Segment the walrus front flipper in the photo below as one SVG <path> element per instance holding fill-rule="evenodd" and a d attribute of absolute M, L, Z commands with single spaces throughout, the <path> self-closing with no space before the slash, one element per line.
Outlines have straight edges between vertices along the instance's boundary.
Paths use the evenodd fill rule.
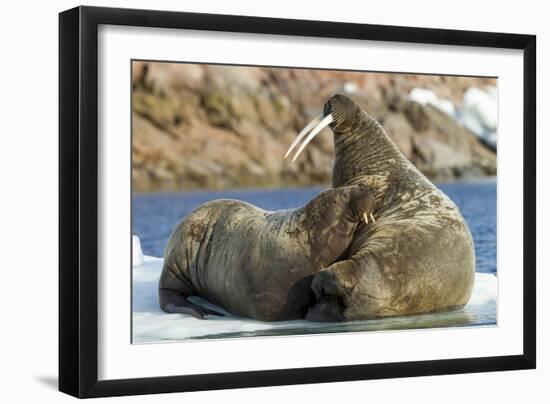
<path fill-rule="evenodd" d="M 315 296 L 316 304 L 310 308 L 306 316 L 306 320 L 311 321 L 323 322 L 340 321 L 344 321 L 344 312 L 346 308 L 343 297 L 346 295 L 346 287 L 352 286 L 352 280 L 345 276 L 353 264 L 349 261 L 340 261 L 324 269 L 317 274 L 312 281 L 311 288 Z"/>
<path fill-rule="evenodd" d="M 161 309 L 168 313 L 189 314 L 199 319 L 206 319 L 206 315 L 224 316 L 224 314 L 218 312 L 192 303 L 180 293 L 176 291 L 168 289 L 159 289 L 159 301 Z"/>
<path fill-rule="evenodd" d="M 314 306 L 309 309 L 305 318 L 307 321 L 320 322 L 339 322 L 343 320 L 343 315 L 344 307 L 341 299 L 333 296 L 323 296 Z"/>

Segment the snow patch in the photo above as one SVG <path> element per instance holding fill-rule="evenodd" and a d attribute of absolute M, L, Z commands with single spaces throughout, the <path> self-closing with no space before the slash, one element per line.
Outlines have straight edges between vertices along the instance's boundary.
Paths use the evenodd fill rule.
<path fill-rule="evenodd" d="M 464 94 L 461 108 L 457 109 L 451 101 L 438 97 L 433 91 L 422 88 L 413 88 L 409 94 L 409 99 L 424 105 L 432 105 L 453 118 L 461 125 L 470 131 L 484 143 L 495 151 L 497 147 L 497 126 L 498 122 L 497 107 L 497 89 L 493 86 L 489 86 L 483 89 L 476 87 L 470 87 Z"/>
<path fill-rule="evenodd" d="M 359 89 L 357 84 L 353 82 L 349 81 L 348 81 L 344 83 L 343 88 L 344 92 L 348 94 L 352 94 L 357 92 L 358 90 Z"/>
<path fill-rule="evenodd" d="M 432 105 L 448 115 L 452 117 L 456 117 L 456 112 L 454 104 L 450 101 L 445 99 L 440 98 L 432 91 L 427 89 L 419 88 L 412 88 L 408 98 L 423 105 Z"/>
<path fill-rule="evenodd" d="M 475 87 L 471 87 L 464 93 L 462 111 L 462 124 L 479 138 L 491 147 L 496 149 L 497 143 L 497 125 L 498 121 L 497 106 L 497 92 L 496 87 L 488 87 L 486 90 Z"/>

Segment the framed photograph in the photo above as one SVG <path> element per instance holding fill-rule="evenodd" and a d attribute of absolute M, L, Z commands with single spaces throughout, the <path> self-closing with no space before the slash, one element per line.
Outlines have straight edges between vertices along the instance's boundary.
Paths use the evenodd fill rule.
<path fill-rule="evenodd" d="M 59 14 L 60 255 L 59 390 L 79 398 L 433 375 L 536 368 L 535 223 L 535 83 L 536 37 L 526 35 L 143 10 L 79 7 Z"/>

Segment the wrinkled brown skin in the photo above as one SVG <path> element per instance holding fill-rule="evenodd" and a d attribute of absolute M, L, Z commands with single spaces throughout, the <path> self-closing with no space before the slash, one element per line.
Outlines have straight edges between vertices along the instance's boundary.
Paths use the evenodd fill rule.
<path fill-rule="evenodd" d="M 474 285 L 475 257 L 472 236 L 464 219 L 455 204 L 437 188 L 405 158 L 378 123 L 349 98 L 338 94 L 325 103 L 324 114 L 332 113 L 334 121 L 331 126 L 334 136 L 336 158 L 333 171 L 333 187 L 367 184 L 374 196 L 376 224 L 366 226 L 360 225 L 343 259 L 320 272 L 311 284 L 318 302 L 305 317 L 311 320 L 357 320 L 440 311 L 463 306 L 468 302 Z M 335 312 L 344 315 L 333 316 Z"/>
<path fill-rule="evenodd" d="M 374 200 L 366 185 L 325 190 L 301 209 L 271 212 L 265 211 L 247 203 L 235 200 L 216 200 L 200 206 L 183 219 L 172 233 L 165 251 L 165 258 L 159 285 L 160 306 L 165 312 L 190 314 L 198 318 L 205 318 L 210 314 L 220 314 L 187 301 L 187 296 L 198 295 L 236 315 L 266 321 L 274 321 L 304 318 L 309 307 L 315 303 L 310 283 L 314 275 L 337 260 L 348 246 L 364 212 L 372 213 Z"/>

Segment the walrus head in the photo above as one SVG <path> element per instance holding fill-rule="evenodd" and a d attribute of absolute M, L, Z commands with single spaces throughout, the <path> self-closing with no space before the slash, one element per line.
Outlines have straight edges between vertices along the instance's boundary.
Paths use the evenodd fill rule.
<path fill-rule="evenodd" d="M 406 158 L 392 140 L 385 132 L 381 125 L 358 104 L 348 97 L 338 94 L 330 98 L 323 107 L 323 112 L 304 128 L 295 139 L 287 152 L 286 157 L 301 143 L 291 161 L 295 161 L 312 139 L 326 127 L 330 127 L 333 133 L 335 157 L 333 168 L 332 184 L 335 188 L 349 185 L 368 184 L 375 194 L 375 198 L 380 205 L 389 186 L 391 190 L 402 181 L 402 173 L 414 171 L 414 167 Z"/>
<path fill-rule="evenodd" d="M 372 193 L 368 187 L 364 185 L 361 185 L 356 187 L 350 187 L 350 208 L 353 215 L 361 221 L 364 221 L 368 226 L 369 222 L 369 218 L 374 223 L 376 223 L 373 213 L 375 209 L 375 201 Z"/>
<path fill-rule="evenodd" d="M 353 129 L 353 126 L 360 121 L 363 111 L 356 103 L 349 98 L 340 94 L 336 94 L 327 101 L 323 108 L 323 113 L 315 118 L 300 132 L 291 145 L 286 153 L 285 158 L 289 156 L 293 149 L 303 140 L 303 141 L 291 161 L 295 161 L 308 144 L 312 141 L 314 137 L 327 127 L 331 128 L 336 136 L 340 133 L 345 133 Z"/>
<path fill-rule="evenodd" d="M 332 116 L 333 122 L 329 125 L 335 134 L 348 131 L 353 129 L 354 123 L 361 120 L 363 113 L 364 113 L 360 106 L 349 98 L 340 94 L 336 94 L 326 102 L 323 108 L 323 116 Z"/>

